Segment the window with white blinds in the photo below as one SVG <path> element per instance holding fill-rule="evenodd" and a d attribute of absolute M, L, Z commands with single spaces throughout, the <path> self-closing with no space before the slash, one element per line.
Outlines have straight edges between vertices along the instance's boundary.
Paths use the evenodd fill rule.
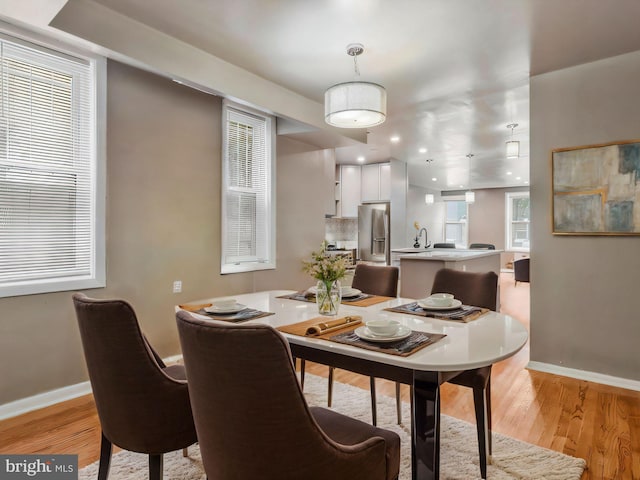
<path fill-rule="evenodd" d="M 223 126 L 222 243 L 221 273 L 232 273 L 275 268 L 275 225 L 273 131 L 271 117 L 229 105 L 226 101 L 223 107 Z"/>
<path fill-rule="evenodd" d="M 97 216 L 102 207 L 96 203 L 98 175 L 96 136 L 96 61 L 88 59 L 77 58 L 2 35 L 0 39 L 0 297 L 104 286 L 104 241 L 98 238 Z"/>

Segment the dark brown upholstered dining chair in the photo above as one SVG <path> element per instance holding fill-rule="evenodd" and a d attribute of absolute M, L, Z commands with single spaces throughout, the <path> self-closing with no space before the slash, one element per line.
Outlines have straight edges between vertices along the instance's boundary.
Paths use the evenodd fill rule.
<path fill-rule="evenodd" d="M 497 306 L 498 275 L 494 272 L 479 273 L 473 272 L 467 272 L 450 269 L 441 269 L 435 274 L 432 293 L 450 293 L 464 304 L 485 308 L 495 311 Z M 482 478 L 486 478 L 487 460 L 487 453 L 491 455 L 491 399 L 490 388 L 491 366 L 464 371 L 448 382 L 468 387 L 473 389 L 474 402 L 480 458 L 480 467 Z"/>
<path fill-rule="evenodd" d="M 473 243 L 469 245 L 469 249 L 480 249 L 491 250 L 495 250 L 495 245 L 491 244 L 483 243 Z"/>
<path fill-rule="evenodd" d="M 446 248 L 455 249 L 456 247 L 454 243 L 434 243 L 433 246 L 433 248 Z"/>
<path fill-rule="evenodd" d="M 107 480 L 113 444 L 127 450 L 149 455 L 150 480 L 160 480 L 162 476 L 164 453 L 187 448 L 198 441 L 191 411 L 185 370 L 182 365 L 166 366 L 149 344 L 141 331 L 133 309 L 126 301 L 92 299 L 80 293 L 75 293 L 73 299 L 88 371 L 102 431 L 98 480 Z"/>
<path fill-rule="evenodd" d="M 190 396 L 204 467 L 208 480 L 313 480 L 396 479 L 399 473 L 400 441 L 398 435 L 326 409 L 308 406 L 297 379 L 288 343 L 279 332 L 267 325 L 235 325 L 197 319 L 187 312 L 177 312 L 178 329 L 189 383 Z"/>
<path fill-rule="evenodd" d="M 354 277 L 352 283 L 352 287 L 370 295 L 393 297 L 397 296 L 399 269 L 393 266 L 379 266 L 364 264 L 358 264 L 355 269 Z M 371 404 L 372 414 L 372 423 L 375 427 L 377 423 L 376 393 L 375 384 L 375 377 L 370 377 Z M 334 367 L 330 366 L 328 380 L 328 407 L 332 406 L 333 387 Z M 305 360 L 301 358 L 301 382 L 304 386 L 304 370 Z M 397 407 L 398 423 L 401 423 L 401 403 Z M 399 392 L 400 384 L 396 384 L 396 392 L 399 398 Z"/>
<path fill-rule="evenodd" d="M 513 262 L 514 272 L 514 276 L 515 286 L 519 282 L 530 282 L 530 258 L 521 258 Z"/>

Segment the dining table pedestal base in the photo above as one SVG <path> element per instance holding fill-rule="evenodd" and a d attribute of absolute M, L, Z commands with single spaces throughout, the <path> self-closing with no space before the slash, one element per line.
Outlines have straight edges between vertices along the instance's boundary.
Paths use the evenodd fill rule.
<path fill-rule="evenodd" d="M 440 388 L 441 378 L 437 372 L 414 372 L 414 379 L 412 392 L 413 398 L 413 416 L 411 437 L 412 441 L 411 447 L 412 451 L 412 480 L 434 480 L 439 478 L 440 458 Z"/>

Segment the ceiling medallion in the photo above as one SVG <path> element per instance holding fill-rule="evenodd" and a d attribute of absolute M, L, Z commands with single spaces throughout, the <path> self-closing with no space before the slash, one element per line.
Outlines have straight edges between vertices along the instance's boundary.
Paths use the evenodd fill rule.
<path fill-rule="evenodd" d="M 375 83 L 359 81 L 353 81 L 336 84 L 325 91 L 325 121 L 329 124 L 341 128 L 363 128 L 375 126 L 383 123 L 386 118 L 386 89 L 380 85 Z M 357 57 L 365 51 L 362 44 L 355 43 L 347 46 L 347 54 L 353 57 L 356 76 L 360 75 L 357 63 Z"/>

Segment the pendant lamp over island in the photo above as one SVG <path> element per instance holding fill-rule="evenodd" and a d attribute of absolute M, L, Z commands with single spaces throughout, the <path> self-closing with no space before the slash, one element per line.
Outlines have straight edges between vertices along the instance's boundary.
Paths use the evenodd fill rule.
<path fill-rule="evenodd" d="M 465 191 L 465 202 L 469 204 L 474 203 L 475 201 L 475 192 L 471 191 L 467 191 L 466 193 Z"/>
<path fill-rule="evenodd" d="M 430 205 L 434 204 L 435 200 L 434 194 L 429 193 L 425 193 L 425 204 Z M 433 159 L 426 159 L 427 168 L 429 171 L 429 166 Z"/>
<path fill-rule="evenodd" d="M 512 158 L 519 158 L 519 152 L 520 142 L 516 140 L 513 140 L 513 129 L 519 125 L 517 123 L 513 123 L 506 126 L 511 129 L 511 139 L 506 142 L 506 157 L 511 159 Z"/>
<path fill-rule="evenodd" d="M 386 89 L 377 83 L 358 81 L 352 81 L 337 84 L 327 89 L 325 93 L 325 121 L 330 125 L 341 128 L 367 128 L 382 124 L 386 118 Z M 357 63 L 357 57 L 365 51 L 362 44 L 355 43 L 347 46 L 347 54 L 354 58 L 354 67 L 356 75 L 360 75 Z"/>

